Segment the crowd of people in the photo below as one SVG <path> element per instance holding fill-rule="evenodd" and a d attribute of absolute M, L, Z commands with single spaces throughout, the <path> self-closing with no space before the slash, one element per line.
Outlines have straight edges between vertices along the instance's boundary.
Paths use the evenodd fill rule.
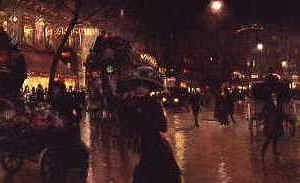
<path fill-rule="evenodd" d="M 36 104 L 42 103 L 49 102 L 49 94 L 48 89 L 46 86 L 45 88 L 40 84 L 39 83 L 36 87 L 32 87 L 30 90 L 29 86 L 26 86 L 21 89 L 21 96 L 22 96 L 25 103 L 33 107 L 38 105 Z M 75 89 L 71 86 L 68 87 L 70 88 L 65 88 L 62 92 L 64 93 L 71 98 L 73 102 L 79 105 L 81 105 L 84 103 L 85 95 L 85 91 L 81 90 L 77 90 Z"/>

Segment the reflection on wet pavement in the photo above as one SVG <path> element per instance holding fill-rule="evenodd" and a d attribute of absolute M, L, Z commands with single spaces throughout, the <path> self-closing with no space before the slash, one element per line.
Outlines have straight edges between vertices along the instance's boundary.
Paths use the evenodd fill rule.
<path fill-rule="evenodd" d="M 201 116 L 200 128 L 195 129 L 191 113 L 175 113 L 171 111 L 166 111 L 169 127 L 166 136 L 173 148 L 174 154 L 183 173 L 183 179 L 185 183 L 292 183 L 300 182 L 300 136 L 298 132 L 295 138 L 291 138 L 286 136 L 282 138 L 279 145 L 281 156 L 278 158 L 273 157 L 269 149 L 264 165 L 261 161 L 260 154 L 260 149 L 263 142 L 262 134 L 259 134 L 251 139 L 244 113 L 240 108 L 240 112 L 235 116 L 238 124 L 232 125 L 228 127 L 221 127 L 218 123 L 213 120 L 213 115 L 212 110 L 205 110 Z M 134 148 L 129 148 L 128 142 L 121 138 L 118 129 L 111 128 L 114 125 L 106 125 L 104 133 L 88 116 L 82 126 L 82 138 L 88 146 L 90 150 L 90 165 L 87 183 L 132 183 L 132 175 L 139 158 Z M 0 174 L 0 182 L 7 183 L 21 183 L 26 182 L 37 183 L 41 182 L 39 175 L 38 165 L 30 162 L 18 173 L 15 176 L 5 175 L 1 169 Z M 94 134 L 100 129 L 100 134 L 109 134 L 110 138 L 103 138 Z M 69 182 L 76 183 L 76 178 L 69 180 Z M 247 105 L 245 105 L 245 112 L 247 109 Z"/>

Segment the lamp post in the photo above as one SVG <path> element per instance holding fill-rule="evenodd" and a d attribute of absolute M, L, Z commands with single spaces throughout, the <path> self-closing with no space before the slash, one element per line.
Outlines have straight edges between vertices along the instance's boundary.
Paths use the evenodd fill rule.
<path fill-rule="evenodd" d="M 212 22 L 213 25 L 214 23 L 214 27 L 212 32 L 213 34 L 213 40 L 212 45 L 216 55 L 215 55 L 217 58 L 221 49 L 220 47 L 221 47 L 219 36 L 218 27 L 220 27 L 220 24 L 218 23 L 219 19 L 223 14 L 224 8 L 224 1 L 222 0 L 211 0 L 207 8 Z M 224 67 L 223 63 L 220 65 L 216 64 L 213 65 L 218 68 L 214 69 L 216 69 L 222 72 L 224 72 Z M 212 56 L 210 59 L 210 62 L 216 61 Z M 215 70 L 214 70 L 215 73 L 213 74 L 220 73 Z M 215 76 L 218 78 L 219 78 L 219 76 Z M 220 68 L 217 67 L 218 65 Z"/>
<path fill-rule="evenodd" d="M 262 51 L 264 49 L 264 45 L 262 43 L 258 43 L 257 45 L 257 49 L 260 51 Z"/>
<path fill-rule="evenodd" d="M 215 0 L 211 1 L 210 5 L 209 5 L 212 12 L 213 13 L 217 14 L 221 13 L 222 10 L 224 5 L 223 1 L 219 0 Z"/>
<path fill-rule="evenodd" d="M 260 63 L 256 64 L 258 65 L 258 71 L 260 71 L 262 69 L 261 66 L 263 63 L 263 53 L 264 47 L 263 42 L 262 44 L 261 42 L 257 44 L 257 49 L 260 53 Z"/>
<path fill-rule="evenodd" d="M 281 66 L 283 71 L 283 75 L 287 77 L 288 75 L 288 61 L 284 60 L 282 61 L 281 62 Z"/>

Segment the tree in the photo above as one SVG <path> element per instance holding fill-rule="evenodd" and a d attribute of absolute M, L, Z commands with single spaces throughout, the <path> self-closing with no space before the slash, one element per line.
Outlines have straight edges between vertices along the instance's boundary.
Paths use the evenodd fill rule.
<path fill-rule="evenodd" d="M 51 96 L 53 85 L 53 81 L 54 81 L 58 63 L 61 57 L 61 55 L 66 44 L 66 43 L 70 36 L 75 26 L 78 22 L 79 18 L 79 14 L 82 7 L 82 1 L 80 0 L 76 0 L 75 3 L 75 8 L 73 12 L 73 17 L 70 22 L 68 26 L 67 30 L 60 43 L 54 55 L 53 60 L 51 67 L 49 79 L 49 93 L 51 98 Z M 62 3 L 64 3 L 63 0 Z"/>
<path fill-rule="evenodd" d="M 42 0 L 45 2 L 49 4 L 53 7 L 61 8 L 64 11 L 68 11 L 71 16 L 71 18 L 68 24 L 67 29 L 61 40 L 59 45 L 54 54 L 50 72 L 49 81 L 49 85 L 48 87 L 51 95 L 52 88 L 53 82 L 55 78 L 58 62 L 60 61 L 62 53 L 71 34 L 75 26 L 80 23 L 83 23 L 88 20 L 92 17 L 96 15 L 96 14 L 103 13 L 107 4 L 103 1 L 97 1 L 91 0 L 87 1 L 79 0 L 72 0 L 68 1 L 58 0 Z M 80 17 L 81 12 L 85 11 L 86 16 L 82 16 Z M 90 5 L 90 6 L 84 7 L 85 4 Z M 101 3 L 101 8 L 98 4 L 96 3 Z M 95 8 L 91 9 L 93 8 L 91 7 L 97 7 Z"/>

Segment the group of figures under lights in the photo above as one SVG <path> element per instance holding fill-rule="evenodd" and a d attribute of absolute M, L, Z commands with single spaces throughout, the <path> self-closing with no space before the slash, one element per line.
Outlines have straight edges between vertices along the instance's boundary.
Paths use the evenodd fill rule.
<path fill-rule="evenodd" d="M 128 42 L 119 37 L 107 37 L 99 36 L 87 60 L 87 72 L 88 84 L 85 100 L 78 104 L 78 101 L 73 101 L 67 93 L 63 81 L 55 81 L 47 99 L 43 103 L 39 103 L 34 106 L 26 104 L 20 90 L 27 75 L 26 61 L 17 46 L 13 44 L 5 31 L 0 30 L 0 162 L 4 170 L 11 174 L 18 172 L 21 168 L 25 160 L 37 159 L 40 166 L 40 173 L 45 183 L 64 183 L 69 169 L 79 170 L 80 179 L 86 180 L 89 163 L 89 150 L 81 140 L 80 131 L 80 124 L 83 114 L 89 113 L 95 125 L 107 120 L 120 120 L 119 116 L 123 115 L 123 119 L 128 119 L 128 114 L 120 111 L 118 106 L 130 96 L 137 94 L 145 96 L 150 91 L 163 89 L 154 69 L 148 66 L 141 65 Z M 128 112 L 142 113 L 135 104 L 142 101 L 145 111 L 150 109 L 156 114 L 146 118 L 160 123 L 146 127 L 150 133 L 143 133 L 143 142 L 153 142 L 148 139 L 157 139 L 155 144 L 151 143 L 146 145 L 160 145 L 170 150 L 171 149 L 166 140 L 161 138 L 159 131 L 166 131 L 166 122 L 159 104 L 148 97 L 140 97 L 132 102 L 127 106 Z M 164 156 L 164 160 L 172 164 L 172 174 L 180 175 L 179 169 L 175 160 Z M 135 182 L 140 182 L 146 177 L 142 175 L 144 171 L 142 163 L 135 173 Z M 162 182 L 172 182 L 166 179 L 172 177 L 169 171 L 168 177 Z M 140 147 L 144 147 L 145 143 L 140 143 Z M 171 153 L 167 153 L 167 156 L 173 157 Z M 144 155 L 152 153 L 145 151 Z M 152 114 L 148 111 L 143 114 Z M 134 92 L 139 89 L 138 93 Z M 148 122 L 144 124 L 152 124 Z"/>
<path fill-rule="evenodd" d="M 19 49 L 11 43 L 10 39 L 4 31 L 0 29 L 0 162 L 3 168 L 9 173 L 15 173 L 22 167 L 23 161 L 38 155 L 41 174 L 45 183 L 64 182 L 68 170 L 75 168 L 80 169 L 80 177 L 84 180 L 87 175 L 89 152 L 81 140 L 79 124 L 82 120 L 82 114 L 89 114 L 92 125 L 98 126 L 105 122 L 117 121 L 122 127 L 120 133 L 126 138 L 135 138 L 142 157 L 134 172 L 134 183 L 158 182 L 171 183 L 181 182 L 180 170 L 173 156 L 169 143 L 161 136 L 161 132 L 166 132 L 166 120 L 160 104 L 154 97 L 150 97 L 149 92 L 163 90 L 162 84 L 154 68 L 141 64 L 132 50 L 129 42 L 119 37 L 111 37 L 99 36 L 87 59 L 87 81 L 86 100 L 79 104 L 74 102 L 66 93 L 65 85 L 59 81 L 55 82 L 49 98 L 46 102 L 29 107 L 22 98 L 19 91 L 26 77 L 26 62 Z M 253 101 L 249 108 L 249 126 L 252 133 L 254 126 L 258 128 L 262 123 L 269 140 L 265 143 L 266 148 L 270 140 L 276 140 L 282 134 L 280 122 L 260 123 L 270 116 L 270 121 L 276 121 L 282 118 L 289 122 L 291 134 L 295 134 L 295 124 L 296 118 L 290 110 L 292 94 L 287 82 L 282 81 L 270 74 L 265 81 L 252 85 Z"/>
<path fill-rule="evenodd" d="M 14 174 L 20 170 L 25 160 L 36 161 L 40 164 L 40 173 L 45 183 L 49 183 L 64 182 L 68 170 L 76 168 L 79 169 L 80 179 L 84 180 L 87 175 L 88 161 L 88 151 L 84 144 L 81 140 L 79 123 L 81 116 L 81 110 L 72 98 L 72 96 L 67 95 L 66 86 L 60 81 L 54 81 L 52 93 L 48 99 L 34 105 L 28 104 L 21 92 L 22 85 L 27 76 L 27 71 L 26 62 L 18 46 L 13 44 L 10 38 L 4 30 L 0 30 L 0 162 L 3 169 L 9 174 Z"/>

